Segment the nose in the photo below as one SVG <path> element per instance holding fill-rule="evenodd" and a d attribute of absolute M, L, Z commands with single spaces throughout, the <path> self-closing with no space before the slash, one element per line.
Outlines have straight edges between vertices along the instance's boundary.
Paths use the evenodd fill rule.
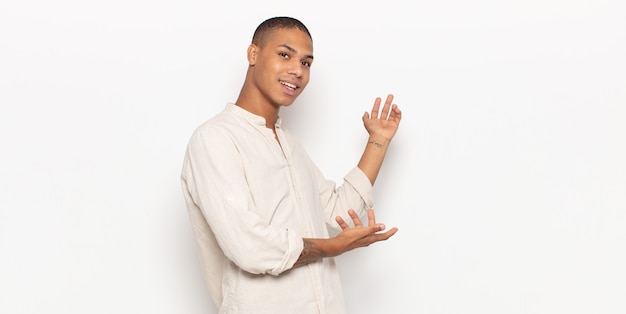
<path fill-rule="evenodd" d="M 295 60 L 295 61 L 291 63 L 288 69 L 288 73 L 291 75 L 293 75 L 298 78 L 301 77 L 302 73 L 301 65 L 300 61 Z"/>

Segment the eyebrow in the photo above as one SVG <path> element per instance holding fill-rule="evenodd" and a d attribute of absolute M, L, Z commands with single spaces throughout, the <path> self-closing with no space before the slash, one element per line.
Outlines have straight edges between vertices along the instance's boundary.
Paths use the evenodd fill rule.
<path fill-rule="evenodd" d="M 294 48 L 286 44 L 282 44 L 278 46 L 281 47 L 282 47 L 294 53 L 297 53 L 297 50 Z M 313 55 L 305 55 L 305 58 L 312 59 L 314 59 Z"/>

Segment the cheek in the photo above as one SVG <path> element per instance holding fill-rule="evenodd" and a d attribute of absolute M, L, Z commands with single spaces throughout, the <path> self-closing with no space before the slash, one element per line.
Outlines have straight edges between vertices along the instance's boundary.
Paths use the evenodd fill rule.
<path fill-rule="evenodd" d="M 310 79 L 310 74 L 307 70 L 307 72 L 302 74 L 301 81 L 303 83 L 303 87 L 305 87 L 308 83 Z"/>
<path fill-rule="evenodd" d="M 281 64 L 280 60 L 277 60 L 277 58 L 266 58 L 267 62 L 265 62 L 265 68 L 268 72 L 275 71 L 273 72 L 280 70 L 281 68 Z"/>

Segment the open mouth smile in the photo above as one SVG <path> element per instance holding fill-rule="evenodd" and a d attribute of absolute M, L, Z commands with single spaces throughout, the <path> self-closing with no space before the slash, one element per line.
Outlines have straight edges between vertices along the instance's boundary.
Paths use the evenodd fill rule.
<path fill-rule="evenodd" d="M 293 84 L 288 82 L 280 81 L 281 84 L 291 90 L 295 91 L 298 87 L 297 85 Z"/>

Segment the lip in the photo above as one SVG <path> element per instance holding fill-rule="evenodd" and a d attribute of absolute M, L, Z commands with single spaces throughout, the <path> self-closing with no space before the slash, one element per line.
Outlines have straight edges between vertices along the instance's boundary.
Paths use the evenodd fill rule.
<path fill-rule="evenodd" d="M 299 85 L 293 82 L 284 80 L 279 80 L 279 82 L 284 92 L 289 95 L 294 96 L 297 94 L 300 87 Z M 292 89 L 282 83 L 287 83 L 294 86 L 296 87 L 293 89 Z"/>

